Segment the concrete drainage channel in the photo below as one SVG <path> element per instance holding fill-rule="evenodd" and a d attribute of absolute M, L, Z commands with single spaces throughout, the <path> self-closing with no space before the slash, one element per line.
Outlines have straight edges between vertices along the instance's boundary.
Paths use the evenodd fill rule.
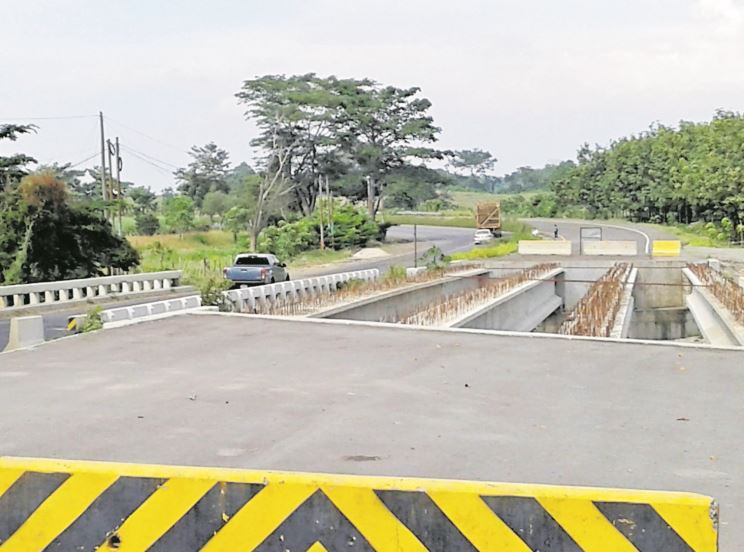
<path fill-rule="evenodd" d="M 488 330 L 651 341 L 669 341 L 726 347 L 744 347 L 744 289 L 707 265 L 690 265 L 677 261 L 655 261 L 627 262 L 574 260 L 562 263 L 498 262 L 482 268 L 454 267 L 447 273 L 439 274 L 408 270 L 407 280 L 391 284 L 376 271 L 338 275 L 319 282 L 302 282 L 278 284 L 230 293 L 230 309 L 235 312 L 315 320 L 340 320 L 397 324 L 439 328 Z"/>

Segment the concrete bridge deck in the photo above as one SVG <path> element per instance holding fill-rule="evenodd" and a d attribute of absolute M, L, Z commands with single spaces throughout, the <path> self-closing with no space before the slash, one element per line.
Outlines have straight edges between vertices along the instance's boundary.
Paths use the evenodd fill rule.
<path fill-rule="evenodd" d="M 735 522 L 744 510 L 744 425 L 744 353 L 714 349 L 435 331 L 212 315 L 189 315 L 50 342 L 39 349 L 0 355 L 0 455 L 32 456 L 370 474 L 382 474 L 693 491 L 719 498 L 722 512 L 721 550 L 744 550 L 744 526 Z"/>

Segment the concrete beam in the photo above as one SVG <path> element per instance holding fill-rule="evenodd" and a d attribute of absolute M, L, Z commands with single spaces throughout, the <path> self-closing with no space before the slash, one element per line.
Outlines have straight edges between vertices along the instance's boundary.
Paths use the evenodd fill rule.
<path fill-rule="evenodd" d="M 624 339 L 628 337 L 630 332 L 630 327 L 633 315 L 635 302 L 633 295 L 634 288 L 638 273 L 638 269 L 633 267 L 624 286 L 623 295 L 620 301 L 620 307 L 615 318 L 615 322 L 610 334 L 610 338 Z"/>
<path fill-rule="evenodd" d="M 539 280 L 530 281 L 522 284 L 499 297 L 450 323 L 447 327 L 454 328 L 463 328 L 529 332 L 533 330 L 550 315 L 563 305 L 563 299 L 558 294 L 559 285 L 557 281 L 563 278 L 564 271 L 561 267 L 547 273 Z"/>
<path fill-rule="evenodd" d="M 686 268 L 682 272 L 692 286 L 690 294 L 686 298 L 686 304 L 692 314 L 701 333 L 708 343 L 718 346 L 744 346 L 744 328 L 714 295 L 706 289 L 704 285 L 693 272 Z"/>

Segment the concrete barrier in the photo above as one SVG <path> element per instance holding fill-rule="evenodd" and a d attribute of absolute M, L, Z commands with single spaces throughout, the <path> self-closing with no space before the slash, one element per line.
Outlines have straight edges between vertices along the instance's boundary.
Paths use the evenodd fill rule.
<path fill-rule="evenodd" d="M 9 351 L 32 347 L 43 343 L 45 339 L 45 335 L 43 323 L 43 318 L 40 316 L 30 316 L 28 317 L 15 317 L 10 320 L 9 339 L 4 351 Z"/>
<path fill-rule="evenodd" d="M 633 295 L 635 283 L 638 276 L 638 268 L 632 268 L 624 285 L 623 293 L 620 300 L 620 305 L 615 318 L 615 321 L 610 333 L 610 338 L 624 339 L 629 337 L 631 324 L 634 313 L 634 309 L 635 301 Z"/>
<path fill-rule="evenodd" d="M 634 241 L 624 241 L 614 240 L 596 241 L 588 240 L 582 243 L 582 254 L 592 256 L 636 256 L 638 253 L 638 242 Z"/>
<path fill-rule="evenodd" d="M 554 241 L 546 240 L 520 240 L 518 246 L 518 253 L 521 255 L 557 255 L 570 256 L 572 252 L 572 242 L 567 240 L 558 240 Z"/>
<path fill-rule="evenodd" d="M 156 315 L 162 315 L 171 312 L 178 312 L 201 307 L 202 301 L 200 296 L 196 295 L 174 299 L 112 309 L 103 310 L 100 314 L 101 319 L 104 324 L 110 324 L 118 322 L 123 322 Z M 69 316 L 67 327 L 69 331 L 76 332 L 80 332 L 84 324 L 87 315 L 83 314 Z"/>
<path fill-rule="evenodd" d="M 325 550 L 446 551 L 491 550 L 585 552 L 628 551 L 717 551 L 718 507 L 710 497 L 685 493 L 378 477 L 328 475 L 50 460 L 14 459 L 0 458 L 0 534 L 3 550 L 202 550 L 206 552 L 228 550 L 277 550 L 321 552 Z"/>
<path fill-rule="evenodd" d="M 237 312 L 253 311 L 258 303 L 274 303 L 278 300 L 304 297 L 333 292 L 342 284 L 351 280 L 373 281 L 379 278 L 380 269 L 370 269 L 317 277 L 232 290 L 222 292 L 226 303 L 232 311 Z"/>
<path fill-rule="evenodd" d="M 145 273 L 39 283 L 4 286 L 0 286 L 0 312 L 6 309 L 48 305 L 87 300 L 109 296 L 123 296 L 169 289 L 178 286 L 181 276 L 181 271 L 164 271 L 166 272 Z"/>
<path fill-rule="evenodd" d="M 676 257 L 680 256 L 682 244 L 677 240 L 654 240 L 652 246 L 652 257 Z"/>

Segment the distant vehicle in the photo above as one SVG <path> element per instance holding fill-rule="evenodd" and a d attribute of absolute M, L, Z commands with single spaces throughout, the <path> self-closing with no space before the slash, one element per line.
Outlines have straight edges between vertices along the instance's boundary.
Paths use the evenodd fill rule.
<path fill-rule="evenodd" d="M 476 227 L 479 229 L 489 230 L 493 237 L 501 237 L 502 233 L 502 229 L 500 203 L 499 201 L 492 201 L 490 202 L 481 203 L 476 206 Z"/>
<path fill-rule="evenodd" d="M 490 230 L 480 229 L 475 231 L 474 238 L 474 245 L 478 245 L 492 241 L 494 237 Z"/>
<path fill-rule="evenodd" d="M 290 280 L 286 264 L 278 260 L 276 256 L 269 254 L 238 254 L 233 262 L 233 266 L 224 268 L 223 272 L 224 278 L 231 281 L 234 287 L 243 287 L 268 284 L 277 282 Z"/>

